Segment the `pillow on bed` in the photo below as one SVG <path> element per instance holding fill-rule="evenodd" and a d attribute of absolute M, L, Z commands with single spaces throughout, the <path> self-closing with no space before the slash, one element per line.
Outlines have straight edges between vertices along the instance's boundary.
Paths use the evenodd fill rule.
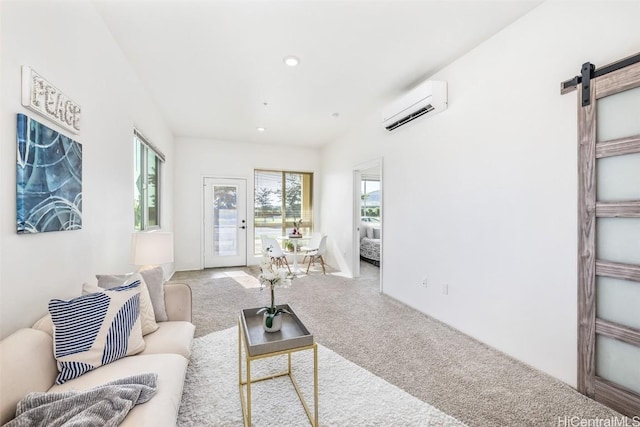
<path fill-rule="evenodd" d="M 367 226 L 366 229 L 366 237 L 370 239 L 374 238 L 373 235 L 373 228 L 369 226 Z"/>
<path fill-rule="evenodd" d="M 132 284 L 85 295 L 69 300 L 52 299 L 49 303 L 49 310 L 54 327 L 54 352 L 59 372 L 56 383 L 61 384 L 69 380 L 80 376 L 87 372 L 126 356 L 144 351 L 145 345 L 142 335 L 139 312 L 140 300 L 140 282 L 136 281 Z"/>

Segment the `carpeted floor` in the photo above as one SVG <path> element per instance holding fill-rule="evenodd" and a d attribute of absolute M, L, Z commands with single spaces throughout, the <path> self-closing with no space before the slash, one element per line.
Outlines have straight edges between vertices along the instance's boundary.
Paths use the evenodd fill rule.
<path fill-rule="evenodd" d="M 617 413 L 579 394 L 569 386 L 523 364 L 431 318 L 379 293 L 377 267 L 362 262 L 362 278 L 348 279 L 335 274 L 322 275 L 321 271 L 297 278 L 291 288 L 276 290 L 276 303 L 290 303 L 319 342 L 349 360 L 470 426 L 558 426 L 572 417 L 588 420 L 621 417 Z M 196 337 L 235 326 L 241 308 L 258 307 L 268 304 L 268 292 L 260 292 L 256 278 L 258 267 L 245 268 L 210 269 L 190 272 L 176 272 L 171 281 L 189 283 L 193 292 L 193 320 L 196 326 Z"/>
<path fill-rule="evenodd" d="M 319 424 L 325 427 L 364 426 L 400 426 L 465 427 L 462 423 L 349 361 L 318 343 L 318 390 Z M 238 383 L 238 333 L 237 326 L 196 338 L 194 343 L 191 362 L 189 366 L 177 423 L 179 427 L 198 427 L 202 426 L 235 427 L 242 425 L 242 413 Z M 257 426 L 307 427 L 310 423 L 289 378 L 280 377 L 267 381 L 257 382 L 252 385 L 252 425 Z M 308 350 L 292 354 L 292 371 L 302 394 L 313 413 L 314 404 L 313 395 L 313 352 Z M 287 356 L 277 356 L 253 361 L 251 365 L 252 378 L 258 378 L 287 371 Z"/>

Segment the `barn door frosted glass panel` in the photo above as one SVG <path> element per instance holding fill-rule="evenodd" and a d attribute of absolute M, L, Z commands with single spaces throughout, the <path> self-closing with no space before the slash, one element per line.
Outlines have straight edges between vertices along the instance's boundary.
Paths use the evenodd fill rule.
<path fill-rule="evenodd" d="M 596 341 L 596 375 L 607 380 L 611 381 L 635 392 L 640 394 L 640 347 L 635 346 L 606 336 L 597 336 Z"/>
<path fill-rule="evenodd" d="M 596 252 L 598 260 L 603 260 L 620 263 L 640 265 L 640 218 L 598 218 L 596 226 L 596 233 L 597 237 L 596 246 Z"/>
<path fill-rule="evenodd" d="M 640 153 L 635 153 L 598 159 L 596 164 L 597 180 L 597 201 L 613 201 L 640 200 Z M 638 113 L 638 121 L 640 124 L 640 110 Z"/>
<path fill-rule="evenodd" d="M 619 324 L 625 326 L 640 329 L 640 283 L 626 280 L 616 279 L 608 277 L 596 277 L 597 311 L 597 317 L 607 321 Z"/>
<path fill-rule="evenodd" d="M 596 70 L 597 77 L 592 77 L 590 85 L 578 85 L 578 140 L 579 144 L 578 185 L 579 190 L 578 279 L 578 391 L 629 416 L 640 414 L 640 264 L 640 53 Z"/>
<path fill-rule="evenodd" d="M 596 128 L 597 132 L 597 141 L 600 142 L 632 136 L 640 134 L 640 87 L 602 98 L 597 101 L 597 124 Z"/>

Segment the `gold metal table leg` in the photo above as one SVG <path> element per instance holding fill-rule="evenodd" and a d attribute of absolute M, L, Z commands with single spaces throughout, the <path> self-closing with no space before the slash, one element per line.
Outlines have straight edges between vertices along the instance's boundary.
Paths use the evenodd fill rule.
<path fill-rule="evenodd" d="M 239 382 L 240 388 L 242 385 L 242 364 L 241 366 L 242 358 L 242 353 L 241 349 L 242 339 L 242 333 L 241 335 L 242 330 L 240 326 L 240 322 L 238 322 L 238 361 L 239 371 L 238 369 L 239 375 Z"/>
<path fill-rule="evenodd" d="M 238 335 L 239 388 L 242 412 L 243 414 L 243 425 L 246 427 L 251 427 L 252 410 L 251 406 L 251 383 L 271 379 L 281 376 L 289 376 L 291 381 L 309 420 L 313 427 L 318 427 L 318 356 L 317 345 L 315 342 L 308 347 L 298 348 L 253 357 L 249 356 L 244 335 L 242 326 L 239 319 L 238 325 L 239 337 Z M 295 378 L 292 372 L 292 352 L 313 350 L 314 390 L 314 413 L 312 414 L 302 394 Z M 286 354 L 287 354 L 288 367 L 286 372 L 270 375 L 252 380 L 251 375 L 251 363 L 254 359 L 258 359 Z M 242 373 L 242 344 L 245 344 L 246 381 L 243 380 Z M 244 390 L 243 385 L 247 387 L 245 400 Z"/>
<path fill-rule="evenodd" d="M 314 427 L 318 427 L 318 355 L 317 346 L 314 342 L 314 350 L 313 348 L 314 356 L 314 421 L 315 419 Z"/>
<path fill-rule="evenodd" d="M 247 423 L 247 427 L 251 427 L 251 416 L 252 414 L 251 405 L 251 360 L 247 355 L 246 360 L 247 380 L 246 384 L 247 386 L 247 415 L 246 419 Z"/>

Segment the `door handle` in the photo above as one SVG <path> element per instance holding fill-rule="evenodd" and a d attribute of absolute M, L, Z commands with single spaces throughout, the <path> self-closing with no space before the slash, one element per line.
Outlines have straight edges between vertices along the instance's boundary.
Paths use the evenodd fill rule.
<path fill-rule="evenodd" d="M 246 226 L 243 225 L 243 226 L 238 227 L 241 229 L 246 229 Z"/>

